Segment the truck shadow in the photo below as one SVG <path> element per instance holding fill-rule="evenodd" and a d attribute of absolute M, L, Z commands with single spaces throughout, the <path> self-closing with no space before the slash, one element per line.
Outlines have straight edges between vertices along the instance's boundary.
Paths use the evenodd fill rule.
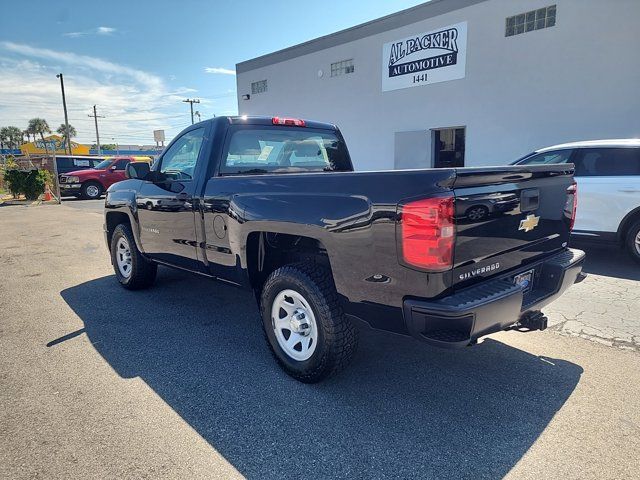
<path fill-rule="evenodd" d="M 430 348 L 411 339 L 363 330 L 359 353 L 350 368 L 337 377 L 317 385 L 302 385 L 283 374 L 272 359 L 264 342 L 253 297 L 247 292 L 161 268 L 156 286 L 148 291 L 131 292 L 121 289 L 111 275 L 61 291 L 62 297 L 84 322 L 86 334 L 99 353 L 124 378 L 140 377 L 216 450 L 248 478 L 348 477 L 501 478 L 520 460 L 569 397 L 580 379 L 582 368 L 563 360 L 537 357 L 490 339 L 474 348 L 452 351 Z M 50 341 L 51 348 L 65 341 L 71 341 L 81 330 Z"/>

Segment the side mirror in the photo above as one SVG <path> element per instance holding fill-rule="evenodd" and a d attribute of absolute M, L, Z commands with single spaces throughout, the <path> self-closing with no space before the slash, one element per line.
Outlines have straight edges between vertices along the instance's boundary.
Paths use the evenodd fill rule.
<path fill-rule="evenodd" d="M 131 162 L 127 164 L 125 171 L 125 177 L 132 179 L 146 179 L 150 172 L 150 167 L 149 163 L 145 162 Z"/>
<path fill-rule="evenodd" d="M 110 167 L 109 168 L 110 171 L 115 171 L 117 167 L 115 166 L 117 165 L 113 165 Z"/>

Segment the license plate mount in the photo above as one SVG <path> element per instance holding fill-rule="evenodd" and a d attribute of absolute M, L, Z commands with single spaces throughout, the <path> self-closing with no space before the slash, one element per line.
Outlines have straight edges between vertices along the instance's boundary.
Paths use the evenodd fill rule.
<path fill-rule="evenodd" d="M 519 285 L 523 290 L 523 292 L 528 292 L 532 288 L 534 277 L 535 270 L 532 269 L 516 275 L 515 275 L 513 280 L 514 284 Z"/>

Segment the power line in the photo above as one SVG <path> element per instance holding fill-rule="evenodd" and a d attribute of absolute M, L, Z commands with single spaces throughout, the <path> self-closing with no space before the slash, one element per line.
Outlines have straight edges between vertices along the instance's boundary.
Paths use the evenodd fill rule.
<path fill-rule="evenodd" d="M 193 126 L 194 122 L 194 116 L 193 105 L 194 103 L 199 104 L 201 100 L 197 99 L 188 99 L 188 98 L 182 101 L 184 103 L 188 103 L 190 104 L 191 116 L 191 123 Z"/>

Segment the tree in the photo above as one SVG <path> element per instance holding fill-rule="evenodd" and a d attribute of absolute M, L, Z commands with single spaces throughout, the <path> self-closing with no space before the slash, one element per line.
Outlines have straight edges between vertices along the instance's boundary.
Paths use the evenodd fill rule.
<path fill-rule="evenodd" d="M 18 148 L 22 143 L 22 132 L 19 127 L 11 126 L 0 128 L 0 142 L 8 147 L 8 148 L 13 149 Z"/>
<path fill-rule="evenodd" d="M 45 150 L 48 151 L 46 144 L 44 141 L 44 133 L 51 133 L 51 130 L 46 120 L 41 118 L 34 118 L 29 120 L 28 129 L 32 132 L 33 136 L 39 135 L 45 147 Z"/>
<path fill-rule="evenodd" d="M 0 128 L 0 149 L 4 149 L 6 144 L 7 146 L 8 144 L 8 139 L 7 130 L 6 132 L 7 127 L 4 127 Z"/>
<path fill-rule="evenodd" d="M 63 138 L 63 145 L 68 145 L 68 143 L 66 135 L 66 129 L 65 124 L 61 124 L 56 131 L 56 133 L 60 134 Z M 70 139 L 71 139 L 77 136 L 77 132 L 75 128 L 71 125 L 69 125 L 69 133 Z"/>

